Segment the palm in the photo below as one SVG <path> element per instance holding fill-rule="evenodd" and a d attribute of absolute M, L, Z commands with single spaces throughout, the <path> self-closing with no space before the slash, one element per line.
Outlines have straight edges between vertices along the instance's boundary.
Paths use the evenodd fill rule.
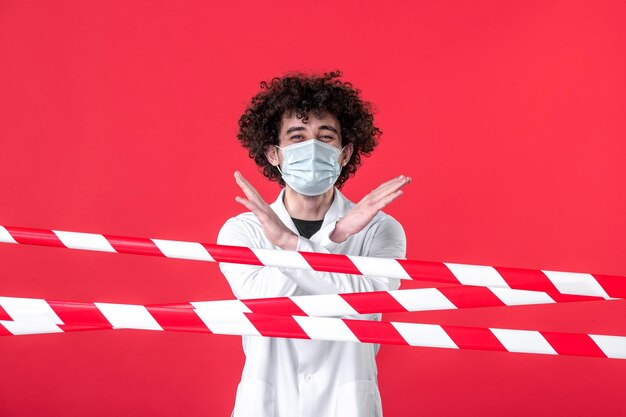
<path fill-rule="evenodd" d="M 250 210 L 257 218 L 263 227 L 263 231 L 268 240 L 277 246 L 284 248 L 295 249 L 294 240 L 295 234 L 289 230 L 272 209 L 263 199 L 253 186 L 243 177 L 239 171 L 235 171 L 235 177 L 236 181 L 248 199 L 237 196 L 236 201 L 240 203 Z"/>
<path fill-rule="evenodd" d="M 411 182 L 411 178 L 402 175 L 384 183 L 369 193 L 342 218 L 338 223 L 331 239 L 337 242 L 343 241 L 349 237 L 359 232 L 386 206 L 401 195 L 404 192 L 400 189 Z"/>

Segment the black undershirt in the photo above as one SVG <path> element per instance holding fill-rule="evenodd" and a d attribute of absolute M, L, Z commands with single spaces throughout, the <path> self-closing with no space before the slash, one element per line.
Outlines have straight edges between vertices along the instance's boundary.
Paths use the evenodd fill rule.
<path fill-rule="evenodd" d="M 291 218 L 299 232 L 301 236 L 302 236 L 308 239 L 316 233 L 321 227 L 323 223 L 323 219 L 321 220 L 304 220 L 298 219 L 291 217 Z"/>

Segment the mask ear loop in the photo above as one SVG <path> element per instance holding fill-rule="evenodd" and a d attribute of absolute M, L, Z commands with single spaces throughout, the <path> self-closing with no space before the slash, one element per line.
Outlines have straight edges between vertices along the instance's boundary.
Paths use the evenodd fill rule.
<path fill-rule="evenodd" d="M 346 144 L 341 150 L 339 154 L 339 156 L 341 155 L 347 146 Z M 345 167 L 345 165 L 340 165 L 340 169 L 341 168 Z M 346 164 L 347 166 L 347 161 Z"/>
<path fill-rule="evenodd" d="M 281 177 L 284 177 L 284 173 L 283 175 L 281 168 L 280 170 L 280 162 L 276 167 L 279 171 L 281 175 Z M 279 149 L 284 149 L 282 148 L 277 145 L 272 145 Z"/>

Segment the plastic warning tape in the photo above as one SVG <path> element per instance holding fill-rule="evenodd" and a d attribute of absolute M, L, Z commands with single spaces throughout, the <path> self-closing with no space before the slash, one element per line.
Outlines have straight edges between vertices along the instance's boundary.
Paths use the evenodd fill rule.
<path fill-rule="evenodd" d="M 441 262 L 380 258 L 335 254 L 250 248 L 193 242 L 117 236 L 88 233 L 4 226 L 0 226 L 0 242 L 61 247 L 115 253 L 123 253 L 158 256 L 171 258 L 301 269 L 322 272 L 329 272 L 403 279 L 422 280 L 442 283 L 538 291 L 552 294 L 594 296 L 605 299 L 616 298 L 626 298 L 626 277 L 606 275 L 464 264 Z"/>
<path fill-rule="evenodd" d="M 564 295 L 550 295 L 542 292 L 496 288 L 464 286 L 452 286 L 454 287 L 410 289 L 386 291 L 313 295 L 234 300 L 202 301 L 179 304 L 180 307 L 192 307 L 198 309 L 207 309 L 278 315 L 327 316 L 347 316 L 361 314 L 447 310 L 483 307 L 497 307 L 605 300 L 600 297 Z M 171 303 L 167 306 L 177 306 Z"/>
<path fill-rule="evenodd" d="M 388 291 L 313 295 L 248 299 L 201 301 L 150 305 L 146 307 L 186 308 L 210 311 L 235 312 L 277 315 L 295 315 L 319 317 L 400 312 L 413 312 L 488 307 L 514 306 L 604 300 L 600 297 L 578 296 L 562 296 L 554 298 L 545 293 L 532 291 L 464 286 L 454 287 L 411 289 Z M 30 321 L 40 318 L 45 319 L 56 318 L 53 313 L 58 309 L 65 311 L 72 308 L 75 313 L 96 308 L 99 303 L 86 303 L 15 297 L 0 297 L 0 319 Z"/>
<path fill-rule="evenodd" d="M 373 343 L 456 349 L 470 349 L 556 355 L 571 355 L 626 359 L 626 337 L 620 336 L 509 329 L 361 320 L 287 315 L 283 316 L 220 310 L 104 303 L 68 303 L 50 304 L 40 299 L 14 299 L 3 302 L 6 317 L 0 317 L 0 335 L 15 335 L 38 334 L 104 329 L 129 329 L 163 331 L 182 331 L 232 335 L 274 337 L 364 343 Z"/>

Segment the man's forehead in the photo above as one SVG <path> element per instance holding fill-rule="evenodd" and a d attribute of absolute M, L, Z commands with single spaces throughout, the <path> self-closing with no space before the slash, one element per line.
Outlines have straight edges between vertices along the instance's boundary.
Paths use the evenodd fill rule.
<path fill-rule="evenodd" d="M 308 119 L 306 123 L 303 121 L 304 117 L 301 118 L 297 117 L 295 110 L 290 113 L 287 110 L 282 117 L 281 125 L 283 130 L 286 128 L 293 126 L 308 126 L 322 124 L 327 124 L 339 127 L 339 123 L 335 116 L 329 113 L 324 113 L 318 116 L 316 113 L 312 112 L 307 113 L 306 116 Z"/>

